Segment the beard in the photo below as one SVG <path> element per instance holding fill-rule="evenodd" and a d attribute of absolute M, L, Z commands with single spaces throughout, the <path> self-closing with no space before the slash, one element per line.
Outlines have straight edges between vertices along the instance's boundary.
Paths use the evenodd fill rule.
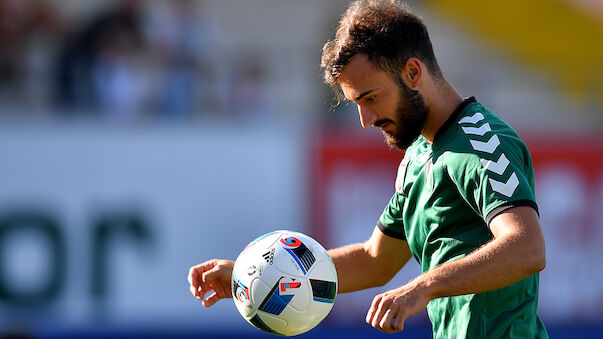
<path fill-rule="evenodd" d="M 400 150 L 405 150 L 419 137 L 426 123 L 428 113 L 428 109 L 420 93 L 409 88 L 401 81 L 400 86 L 399 101 L 395 117 L 393 122 L 396 128 L 391 134 L 382 130 L 386 143 L 392 148 L 396 148 Z M 377 121 L 376 125 L 381 123 Z"/>

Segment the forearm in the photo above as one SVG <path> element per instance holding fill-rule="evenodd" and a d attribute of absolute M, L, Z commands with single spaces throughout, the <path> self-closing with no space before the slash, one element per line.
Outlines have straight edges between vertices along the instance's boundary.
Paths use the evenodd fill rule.
<path fill-rule="evenodd" d="M 349 292 L 383 285 L 389 281 L 408 261 L 411 257 L 410 250 L 406 241 L 385 236 L 376 226 L 370 239 L 363 243 L 349 245 L 328 251 L 336 266 L 338 278 L 338 292 Z"/>
<path fill-rule="evenodd" d="M 426 288 L 431 299 L 442 297 L 484 292 L 504 287 L 521 280 L 543 269 L 544 265 L 543 256 L 544 249 L 536 248 L 533 242 L 527 241 L 524 237 L 510 235 L 497 238 L 476 251 L 463 258 L 453 262 L 441 265 L 425 273 L 417 278 L 415 283 Z"/>
<path fill-rule="evenodd" d="M 363 243 L 357 243 L 330 250 L 329 254 L 333 260 L 337 271 L 338 281 L 338 292 L 341 293 L 355 291 L 380 285 L 379 279 L 381 278 L 378 272 L 374 272 L 375 265 L 374 258 L 368 256 Z"/>
<path fill-rule="evenodd" d="M 374 327 L 387 332 L 399 331 L 403 329 L 406 318 L 423 310 L 431 300 L 438 298 L 489 291 L 507 286 L 527 277 L 543 269 L 546 264 L 544 239 L 541 230 L 536 210 L 528 206 L 518 206 L 503 212 L 493 218 L 489 225 L 494 239 L 469 255 L 455 261 L 442 264 L 426 272 L 404 285 L 380 294 L 375 297 L 367 315 L 367 322 Z"/>

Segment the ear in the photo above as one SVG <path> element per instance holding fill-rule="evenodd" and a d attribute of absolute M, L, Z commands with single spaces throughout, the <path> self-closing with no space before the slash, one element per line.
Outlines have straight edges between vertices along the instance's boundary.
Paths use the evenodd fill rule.
<path fill-rule="evenodd" d="M 402 70 L 402 77 L 405 83 L 410 89 L 414 90 L 418 90 L 419 84 L 421 83 L 424 73 L 424 66 L 422 62 L 416 58 L 412 57 L 407 60 Z"/>

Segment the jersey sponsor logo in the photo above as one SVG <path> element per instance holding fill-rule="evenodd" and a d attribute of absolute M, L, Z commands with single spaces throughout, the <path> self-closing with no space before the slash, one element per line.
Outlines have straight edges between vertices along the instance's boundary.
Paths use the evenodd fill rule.
<path fill-rule="evenodd" d="M 475 140 L 469 140 L 473 148 L 477 151 L 483 152 L 491 154 L 495 151 L 500 144 L 500 141 L 497 135 L 494 135 L 486 142 Z"/>
<path fill-rule="evenodd" d="M 484 117 L 482 113 L 476 112 L 473 116 L 469 117 L 468 116 L 461 119 L 458 123 L 461 124 L 466 123 L 475 124 L 480 121 L 484 119 Z"/>
<path fill-rule="evenodd" d="M 489 180 L 491 186 L 493 190 L 510 198 L 514 193 L 519 184 L 519 181 L 514 171 L 506 182 L 502 182 L 495 180 L 491 178 Z"/>

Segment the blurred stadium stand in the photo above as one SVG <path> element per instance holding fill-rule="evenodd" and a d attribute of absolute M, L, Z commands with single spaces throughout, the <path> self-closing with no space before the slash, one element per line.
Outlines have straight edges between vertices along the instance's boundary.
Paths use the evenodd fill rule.
<path fill-rule="evenodd" d="M 40 337 L 187 337 L 264 337 L 241 318 L 230 301 L 223 301 L 207 311 L 188 293 L 187 267 L 212 257 L 234 258 L 250 239 L 273 229 L 288 228 L 314 235 L 328 247 L 366 239 L 392 192 L 399 153 L 387 150 L 378 131 L 359 129 L 356 108 L 345 104 L 333 108 L 330 89 L 321 83 L 319 61 L 322 44 L 333 36 L 337 20 L 349 1 L 291 0 L 120 1 L 114 0 L 0 0 L 0 334 Z M 598 215 L 603 206 L 603 4 L 596 0 L 478 1 L 419 0 L 409 2 L 427 22 L 442 70 L 463 96 L 474 95 L 515 127 L 531 148 L 537 174 L 537 192 L 547 244 L 548 266 L 541 276 L 540 312 L 553 338 L 593 338 L 603 331 L 603 272 L 598 259 L 603 256 L 603 220 Z M 413 262 L 385 287 L 340 296 L 326 321 L 305 337 L 381 337 L 363 321 L 374 294 L 403 283 L 420 272 Z M 407 337 L 431 337 L 425 312 L 408 319 Z"/>

